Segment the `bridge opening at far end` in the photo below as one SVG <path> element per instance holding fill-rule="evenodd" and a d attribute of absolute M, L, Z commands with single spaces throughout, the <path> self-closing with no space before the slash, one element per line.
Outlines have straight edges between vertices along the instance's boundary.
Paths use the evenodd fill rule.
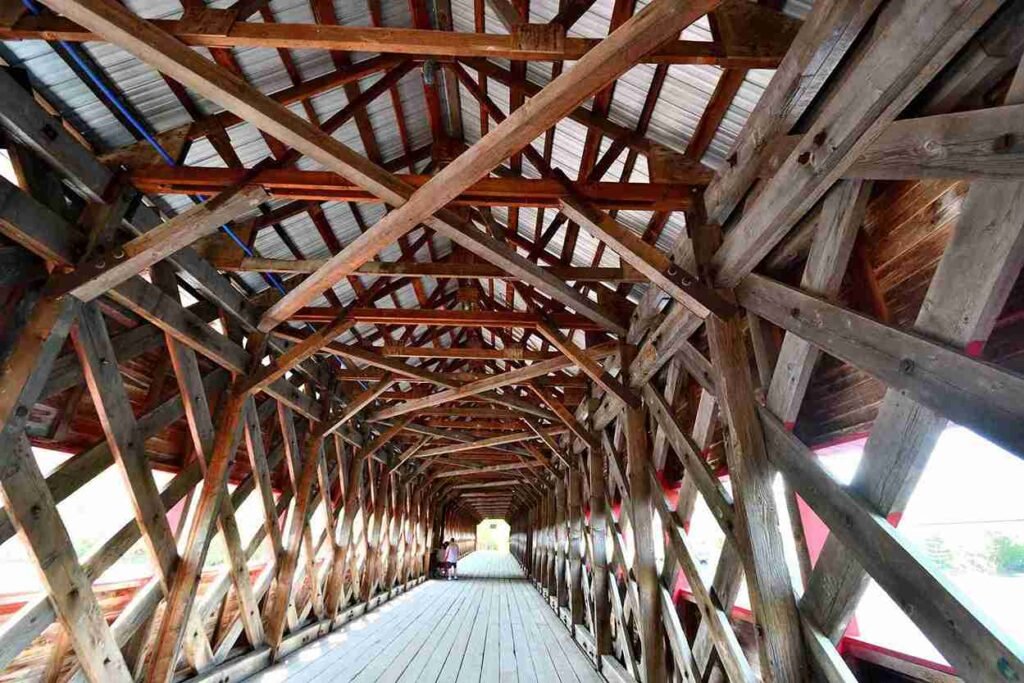
<path fill-rule="evenodd" d="M 501 553 L 509 553 L 510 545 L 511 527 L 505 520 L 489 518 L 481 521 L 476 528 L 476 548 L 480 551 L 493 551 Z"/>

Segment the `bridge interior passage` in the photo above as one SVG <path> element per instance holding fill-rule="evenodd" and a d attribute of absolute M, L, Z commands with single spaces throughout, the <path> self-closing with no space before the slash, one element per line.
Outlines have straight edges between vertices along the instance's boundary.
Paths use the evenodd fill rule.
<path fill-rule="evenodd" d="M 627 683 L 1024 681 L 1024 496 L 1024 415 L 1024 0 L 0 0 L 0 683 L 237 683 L 243 680 L 623 681 Z M 443 542 L 459 548 L 459 581 L 438 577 Z M 955 429 L 976 439 L 950 462 L 941 446 Z M 945 504 L 926 520 L 921 500 Z"/>
<path fill-rule="evenodd" d="M 517 561 L 508 553 L 481 550 L 470 554 L 458 562 L 458 580 L 432 580 L 382 605 L 369 614 L 296 651 L 276 665 L 248 680 L 260 683 L 332 681 L 472 682 L 509 681 L 538 681 L 568 683 L 598 683 L 603 679 L 533 584 L 529 582 Z"/>

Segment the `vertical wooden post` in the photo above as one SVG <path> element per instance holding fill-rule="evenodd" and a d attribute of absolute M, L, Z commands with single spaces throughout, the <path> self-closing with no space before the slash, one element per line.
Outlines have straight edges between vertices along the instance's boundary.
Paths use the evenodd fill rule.
<path fill-rule="evenodd" d="M 214 530 L 237 445 L 245 394 L 240 389 L 240 382 L 236 379 L 229 391 L 229 396 L 219 415 L 213 452 L 190 528 L 185 550 L 182 554 L 156 639 L 156 648 L 151 656 L 146 678 L 161 683 L 167 683 L 173 678 L 178 654 L 194 605 L 202 569 Z M 253 357 L 258 357 L 261 352 L 255 351 Z"/>
<path fill-rule="evenodd" d="M 596 659 L 599 665 L 604 655 L 611 654 L 612 640 L 610 622 L 609 580 L 607 558 L 607 541 L 608 511 L 605 499 L 605 460 L 603 447 L 590 447 L 589 452 L 590 494 L 590 531 L 593 556 L 592 577 L 593 622 L 596 653 Z"/>
<path fill-rule="evenodd" d="M 567 538 L 566 519 L 566 488 L 564 477 L 560 475 L 556 478 L 555 487 L 555 526 L 554 530 L 555 554 L 555 593 L 558 607 L 568 606 L 568 600 L 566 576 L 566 542 Z"/>
<path fill-rule="evenodd" d="M 756 412 L 750 364 L 739 317 L 726 320 L 712 318 L 707 321 L 712 360 L 717 372 L 716 384 L 722 415 L 726 418 L 731 437 L 726 449 L 735 499 L 737 544 L 747 578 L 753 609 L 759 628 L 759 645 L 763 674 L 768 681 L 801 681 L 807 674 L 800 623 L 784 553 L 772 488 L 774 472 L 768 461 L 761 425 Z"/>
<path fill-rule="evenodd" d="M 580 624 L 584 623 L 582 584 L 581 546 L 582 536 L 581 507 L 581 493 L 582 484 L 580 471 L 577 467 L 569 470 L 568 502 L 569 524 L 569 545 L 568 550 L 569 572 L 569 582 L 568 591 L 570 615 L 573 624 Z"/>
<path fill-rule="evenodd" d="M 639 597 L 639 619 L 642 648 L 642 662 L 646 683 L 660 683 L 666 679 L 662 630 L 660 588 L 655 557 L 653 517 L 654 513 L 652 496 L 663 494 L 652 489 L 650 474 L 651 454 L 647 433 L 646 410 L 642 407 L 635 407 L 627 404 L 624 408 L 629 496 L 624 502 L 628 507 L 633 533 L 635 553 L 633 570 L 637 581 Z M 636 348 L 623 346 L 622 366 L 628 368 Z"/>
<path fill-rule="evenodd" d="M 359 504 L 359 496 L 363 483 L 364 461 L 356 455 L 352 457 L 346 487 L 346 496 L 343 508 L 343 515 L 339 528 L 337 546 L 334 551 L 328 576 L 325 615 L 333 619 L 337 614 L 343 596 L 345 575 L 348 569 L 349 550 L 352 544 L 352 528 Z"/>
<path fill-rule="evenodd" d="M 556 507 L 555 492 L 552 488 L 545 492 L 545 506 L 546 510 L 545 521 L 546 556 L 545 575 L 545 585 L 549 596 L 557 596 L 557 546 L 555 538 L 556 528 Z"/>
<path fill-rule="evenodd" d="M 66 339 L 77 311 L 76 301 L 43 299 L 30 308 L 35 296 L 19 305 L 24 316 L 10 315 L 11 334 L 2 340 L 0 350 L 0 418 L 4 427 L 0 432 L 0 488 L 5 508 L 35 563 L 54 610 L 87 676 L 94 681 L 131 681 L 132 677 L 93 591 L 90 579 L 78 559 L 52 494 L 39 468 L 24 430 L 32 407 L 37 401 L 54 362 Z"/>

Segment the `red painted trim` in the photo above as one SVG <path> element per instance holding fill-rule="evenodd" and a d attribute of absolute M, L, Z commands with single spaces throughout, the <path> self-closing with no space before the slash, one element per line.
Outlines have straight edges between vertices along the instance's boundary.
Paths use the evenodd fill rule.
<path fill-rule="evenodd" d="M 984 350 L 985 340 L 973 340 L 966 345 L 965 350 L 966 355 L 976 358 L 981 357 Z"/>
<path fill-rule="evenodd" d="M 849 654 L 856 656 L 857 650 L 866 650 L 876 652 L 929 669 L 957 676 L 955 669 L 947 664 L 933 661 L 866 641 L 860 638 L 845 635 L 840 641 L 837 648 L 841 654 Z M 742 607 L 734 606 L 731 612 L 731 618 L 754 624 L 754 619 L 751 611 Z M 673 598 L 677 605 L 683 600 L 696 604 L 691 591 L 677 587 L 673 593 Z"/>
<path fill-rule="evenodd" d="M 858 441 L 865 440 L 869 437 L 870 431 L 862 431 L 839 436 L 821 443 L 815 444 L 811 450 L 816 453 L 821 450 Z"/>
<path fill-rule="evenodd" d="M 889 648 L 857 638 L 843 637 L 842 642 L 844 653 L 849 653 L 856 657 L 857 650 L 865 650 L 879 653 L 929 669 L 952 675 L 957 675 L 956 671 L 952 666 L 913 655 Z"/>

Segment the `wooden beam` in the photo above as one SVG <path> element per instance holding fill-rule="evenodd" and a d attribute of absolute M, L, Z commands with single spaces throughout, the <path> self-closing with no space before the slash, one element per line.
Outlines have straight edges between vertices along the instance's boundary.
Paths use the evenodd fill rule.
<path fill-rule="evenodd" d="M 321 164 L 330 171 L 353 180 L 392 206 L 400 206 L 413 194 L 414 189 L 246 83 L 236 75 L 210 62 L 150 23 L 142 20 L 123 7 L 108 0 L 90 0 L 86 2 L 51 0 L 50 7 L 97 32 L 174 79 L 238 114 L 268 134 Z M 562 281 L 548 277 L 534 264 L 512 250 L 467 226 L 455 215 L 442 211 L 443 218 L 429 221 L 433 228 L 467 248 L 485 256 L 495 264 L 523 278 L 543 291 L 616 331 L 624 331 L 622 325 Z M 382 228 L 387 219 L 359 237 L 334 259 L 346 260 L 351 253 L 359 254 L 357 266 L 368 260 L 385 244 L 394 240 Z M 271 309 L 262 326 L 266 332 L 284 317 L 277 315 L 284 307 L 296 304 L 297 298 L 308 294 L 323 282 L 314 274 Z M 602 50 L 596 47 L 587 61 L 602 61 Z M 558 88 L 550 91 L 557 96 Z"/>
<path fill-rule="evenodd" d="M 193 610 L 202 570 L 218 516 L 237 444 L 246 394 L 240 390 L 237 380 L 229 391 L 217 420 L 213 450 L 193 516 L 185 548 L 181 555 L 157 634 L 156 644 L 148 662 L 147 679 L 155 681 L 170 682 L 176 669 L 177 656 L 186 632 Z"/>
<path fill-rule="evenodd" d="M 771 459 L 801 496 L 829 527 L 830 534 L 836 536 L 878 583 L 904 610 L 962 677 L 968 680 L 989 680 L 1010 679 L 1024 672 L 1024 653 L 1011 637 L 978 610 L 970 599 L 906 539 L 883 516 L 869 508 L 834 479 L 822 466 L 813 452 L 787 431 L 783 424 L 765 408 L 760 408 L 760 418 L 765 430 Z"/>
<path fill-rule="evenodd" d="M 288 608 L 291 600 L 295 574 L 304 537 L 307 542 L 307 550 L 311 560 L 315 550 L 308 542 L 312 538 L 308 534 L 308 516 L 313 494 L 313 482 L 317 472 L 323 440 L 322 428 L 313 428 L 307 436 L 303 449 L 302 472 L 295 477 L 293 486 L 295 501 L 287 536 L 283 541 L 284 554 L 277 559 L 276 578 L 267 599 L 265 610 L 266 632 L 267 641 L 275 655 L 282 642 Z M 320 591 L 316 586 L 313 591 L 315 596 Z M 312 574 L 310 580 L 317 581 Z"/>
<path fill-rule="evenodd" d="M 14 333 L 0 355 L 4 358 L 3 379 L 0 388 L 3 410 L 3 428 L 0 432 L 0 488 L 5 510 L 13 522 L 38 569 L 53 608 L 70 640 L 82 667 L 95 680 L 131 681 L 131 676 L 120 650 L 106 622 L 88 576 L 79 562 L 53 496 L 39 468 L 24 429 L 32 406 L 37 400 L 51 367 L 66 338 L 78 307 L 72 300 L 45 300 L 29 311 L 25 319 L 11 321 Z"/>
<path fill-rule="evenodd" d="M 838 294 L 855 239 L 860 229 L 872 185 L 854 181 L 839 182 L 825 197 L 815 230 L 815 235 L 801 281 L 801 290 L 831 299 Z M 792 426 L 795 421 L 818 356 L 817 348 L 797 335 L 786 333 L 767 390 L 767 405 L 784 422 Z"/>
<path fill-rule="evenodd" d="M 712 0 L 686 2 L 682 8 L 674 3 L 656 1 L 648 6 L 579 60 L 571 71 L 557 78 L 487 134 L 469 150 L 434 176 L 413 195 L 388 202 L 398 207 L 272 307 L 261 320 L 261 330 L 272 329 L 319 293 L 353 271 L 383 248 L 424 221 L 437 231 L 497 265 L 496 253 L 517 263 L 516 252 L 496 243 L 489 249 L 481 249 L 483 233 L 454 230 L 444 207 L 467 187 L 486 175 L 513 152 L 523 147 L 584 100 L 627 69 L 643 54 L 671 37 L 719 3 Z M 598 311 L 577 292 L 564 303 L 609 325 L 608 329 L 622 334 L 625 328 Z M 534 270 L 527 282 L 546 294 L 563 296 L 565 290 L 537 278 Z M 440 210 L 441 220 L 428 218 Z"/>
<path fill-rule="evenodd" d="M 547 321 L 543 321 L 538 324 L 538 330 L 544 338 L 556 348 L 568 359 L 590 377 L 596 384 L 628 406 L 637 406 L 640 402 L 640 398 L 619 379 L 614 377 L 599 364 L 591 351 L 582 349 L 570 338 L 565 335 L 553 324 Z"/>
<path fill-rule="evenodd" d="M 480 474 L 485 474 L 493 472 L 501 472 L 543 467 L 542 463 L 532 462 L 525 462 L 523 463 L 511 463 L 456 470 L 447 470 L 439 472 L 432 476 L 436 479 L 441 479 L 455 477 L 469 477 Z"/>
<path fill-rule="evenodd" d="M 469 451 L 520 442 L 540 438 L 532 431 L 504 435 L 452 445 L 439 446 L 419 453 L 417 457 L 422 458 L 432 457 L 440 455 Z M 555 429 L 547 432 L 553 431 L 560 434 L 560 430 Z"/>
<path fill-rule="evenodd" d="M 775 324 L 800 336 L 824 351 L 869 373 L 910 398 L 1002 445 L 1020 457 L 1024 457 L 1024 421 L 1020 412 L 1024 403 L 1024 378 L 980 361 L 912 333 L 899 330 L 757 275 L 749 275 L 737 290 L 740 303 Z"/>
<path fill-rule="evenodd" d="M 882 2 L 878 0 L 842 0 L 826 4 L 816 5 L 808 15 L 773 77 L 773 82 L 758 102 L 732 149 L 729 168 L 725 168 L 706 193 L 707 210 L 710 220 L 723 224 L 750 188 L 767 156 L 771 142 L 788 134 L 822 89 Z"/>
<path fill-rule="evenodd" d="M 202 237 L 213 233 L 220 227 L 267 199 L 267 195 L 261 188 L 252 186 L 236 186 L 228 189 L 209 200 L 190 209 L 120 246 L 112 248 L 108 254 L 93 258 L 81 264 L 72 272 L 57 279 L 54 287 L 87 303 Z"/>
<path fill-rule="evenodd" d="M 893 121 L 844 173 L 845 178 L 891 180 L 933 178 L 957 180 L 1011 180 L 1021 178 L 1024 173 L 1024 161 L 1013 140 L 1024 135 L 1024 127 L 1021 123 L 1024 105 L 1015 104 L 977 110 Z M 768 174 L 778 168 L 801 138 L 797 136 L 788 136 L 777 143 L 761 174 Z"/>
<path fill-rule="evenodd" d="M 187 422 L 200 466 L 204 472 L 212 454 L 215 437 L 211 409 L 207 401 L 197 357 L 194 351 L 168 336 L 166 340 L 169 357 L 177 380 Z M 235 588 L 239 606 L 239 616 L 250 643 L 259 644 L 264 640 L 263 628 L 249 575 L 246 555 L 243 548 L 231 496 L 227 496 L 222 504 L 218 524 L 228 557 L 230 577 Z M 157 263 L 152 270 L 152 280 L 172 298 L 178 298 L 177 281 L 168 263 Z"/>
<path fill-rule="evenodd" d="M 431 407 L 459 399 L 477 395 L 512 384 L 521 383 L 573 365 L 573 361 L 566 358 L 558 358 L 547 361 L 542 361 L 514 371 L 491 377 L 406 402 L 377 412 L 369 419 L 381 420 L 409 413 L 422 408 Z M 604 345 L 587 350 L 587 356 L 594 358 L 602 358 L 615 352 L 614 347 L 610 345 Z"/>
<path fill-rule="evenodd" d="M 644 387 L 645 401 L 656 421 L 664 432 L 668 441 L 679 458 L 688 477 L 692 478 L 705 502 L 712 511 L 716 520 L 722 527 L 727 537 L 731 537 L 734 521 L 733 499 L 710 469 L 701 455 L 702 449 L 680 426 L 669 405 L 658 391 L 649 384 Z"/>
<path fill-rule="evenodd" d="M 650 683 L 667 681 L 664 659 L 664 646 L 661 628 L 661 603 L 655 553 L 655 543 L 653 522 L 654 508 L 653 498 L 661 496 L 660 490 L 652 487 L 648 469 L 650 465 L 650 446 L 647 436 L 647 415 L 641 404 L 637 403 L 625 405 L 623 430 L 626 442 L 629 495 L 623 495 L 624 507 L 628 506 L 630 525 L 632 529 L 634 550 L 633 571 L 636 577 L 639 599 L 637 618 L 642 649 L 641 663 L 644 680 Z M 626 346 L 622 365 L 628 365 L 629 356 L 633 349 Z"/>
<path fill-rule="evenodd" d="M 600 40 L 569 37 L 555 44 L 545 45 L 524 41 L 513 35 L 451 32 L 425 29 L 357 27 L 320 24 L 234 22 L 226 32 L 184 20 L 154 20 L 153 25 L 187 45 L 216 48 L 249 47 L 326 50 L 344 52 L 386 53 L 426 58 L 501 58 L 522 61 L 576 61 L 600 45 Z M 765 36 L 751 34 L 724 45 L 698 41 L 672 41 L 656 47 L 640 60 L 647 63 L 706 64 L 740 68 L 775 68 L 783 57 L 793 22 L 781 26 L 782 33 L 766 43 Z M 110 38 L 99 30 L 92 31 L 63 17 L 37 17 L 25 16 L 14 23 L 0 27 L 0 40 L 63 40 L 69 42 L 95 42 Z M 207 9 L 206 13 L 214 17 L 216 12 Z"/>
<path fill-rule="evenodd" d="M 262 391 L 282 377 L 296 365 L 322 349 L 325 345 L 353 327 L 356 323 L 343 311 L 332 321 L 298 343 L 287 349 L 282 355 L 272 359 L 269 365 L 263 366 L 252 376 L 247 379 L 244 386 L 245 391 L 250 392 Z"/>
<path fill-rule="evenodd" d="M 336 418 L 328 418 L 325 434 L 330 434 L 338 430 L 349 421 L 353 419 L 364 409 L 374 401 L 397 381 L 393 374 L 386 372 L 381 379 L 350 400 L 341 415 Z"/>
<path fill-rule="evenodd" d="M 917 1 L 882 7 L 876 20 L 876 28 L 860 48 L 861 57 L 826 100 L 809 131 L 731 229 L 713 258 L 716 285 L 730 287 L 748 273 L 823 196 L 935 75 L 1003 3 L 981 0 L 968 3 Z M 709 206 L 715 206 L 717 193 L 725 184 L 709 187 L 706 195 Z M 858 11 L 875 3 L 858 3 Z M 708 216 L 718 218 L 713 208 Z M 863 86 L 871 82 L 870 91 Z"/>
<path fill-rule="evenodd" d="M 83 306 L 73 336 L 75 348 L 78 353 L 92 401 L 133 505 L 134 512 L 157 577 L 165 591 L 169 591 L 179 560 L 174 535 L 167 520 L 167 512 L 160 497 L 142 442 L 138 437 L 138 428 L 118 367 L 108 360 L 115 356 L 99 306 L 94 302 Z M 191 633 L 187 653 L 190 663 L 200 670 L 208 666 L 213 656 L 205 633 L 193 619 L 185 626 Z"/>
<path fill-rule="evenodd" d="M 496 328 L 534 328 L 545 319 L 534 313 L 502 310 L 494 311 L 477 310 L 413 309 L 354 308 L 346 310 L 335 307 L 304 307 L 296 312 L 291 320 L 299 322 L 321 323 L 330 322 L 344 313 L 350 321 L 377 325 L 473 326 Z M 552 313 L 547 319 L 557 327 L 590 331 L 603 330 L 585 317 L 570 313 Z"/>
<path fill-rule="evenodd" d="M 109 296 L 156 327 L 220 365 L 235 372 L 245 372 L 248 353 L 208 325 L 208 320 L 186 309 L 140 277 L 133 277 L 109 292 Z M 8 203 L 0 204 L 0 230 L 44 257 L 62 265 L 72 265 L 77 257 L 72 228 L 61 218 L 4 180 L 0 180 L 0 187 L 9 188 Z M 206 279 L 203 292 L 225 310 L 243 321 L 246 317 L 240 294 L 225 283 L 223 288 L 215 279 Z M 269 394 L 309 416 L 314 416 L 308 397 L 298 392 L 290 383 L 278 381 L 267 388 Z M 194 255 L 178 260 L 188 249 L 170 258 L 178 266 L 189 265 L 189 276 L 197 272 L 220 279 L 220 275 L 204 264 Z"/>
<path fill-rule="evenodd" d="M 798 680 L 807 670 L 798 614 L 784 554 L 778 518 L 772 493 L 773 472 L 769 464 L 760 423 L 757 416 L 749 361 L 739 318 L 729 321 L 711 320 L 707 328 L 713 363 L 717 369 L 716 383 L 722 414 L 728 425 L 732 447 L 726 449 L 735 500 L 737 548 L 740 550 L 754 614 L 763 636 L 759 641 L 762 670 L 778 680 Z"/>
<path fill-rule="evenodd" d="M 929 288 L 915 324 L 915 331 L 978 356 L 987 339 L 1024 262 L 1024 190 L 1020 182 L 976 182 L 970 187 L 954 236 L 947 246 Z M 955 419 L 945 401 L 940 405 L 927 403 L 914 393 L 906 395 L 896 386 L 889 386 L 865 449 L 866 457 L 855 476 L 854 485 L 862 498 L 883 516 L 903 511 L 949 418 Z M 864 569 L 849 560 L 849 553 L 841 544 L 826 542 L 804 598 L 807 609 L 827 636 L 834 637 L 843 630 L 868 583 Z M 1024 101 L 1024 70 L 1019 65 L 1005 101 L 1012 105 Z M 973 400 L 968 396 L 954 399 L 954 404 Z M 821 571 L 828 571 L 829 581 L 823 581 Z"/>
<path fill-rule="evenodd" d="M 393 278 L 417 277 L 446 278 L 465 278 L 507 280 L 515 278 L 495 266 L 485 263 L 426 262 L 404 261 L 390 262 L 373 261 L 362 264 L 354 274 Z M 232 272 L 312 273 L 324 264 L 328 259 L 284 259 L 245 257 L 239 254 L 237 258 L 213 254 L 209 255 L 211 263 L 220 270 Z M 627 265 L 619 268 L 609 267 L 596 267 L 554 266 L 543 268 L 552 275 L 567 281 L 578 282 L 634 283 L 647 281 L 645 277 Z"/>
<path fill-rule="evenodd" d="M 302 201 L 342 201 L 360 203 L 382 203 L 382 198 L 352 180 L 327 171 L 295 169 L 270 169 L 251 173 L 249 169 L 154 165 L 137 167 L 128 175 L 131 183 L 141 191 L 153 194 L 215 194 L 241 182 L 250 187 L 260 187 L 275 198 Z M 573 185 L 574 190 L 601 209 L 673 211 L 688 209 L 692 204 L 692 192 L 687 183 L 646 183 L 588 182 Z M 466 186 L 449 204 L 456 207 L 481 206 L 557 207 L 562 199 L 567 196 L 567 190 L 555 180 L 546 178 L 535 179 L 509 176 L 496 178 L 482 178 Z M 410 188 L 419 189 L 430 181 L 431 175 L 397 173 L 394 177 Z M 692 173 L 692 185 L 703 185 L 711 178 L 706 170 Z"/>
<path fill-rule="evenodd" d="M 735 314 L 735 307 L 683 269 L 656 247 L 645 242 L 598 208 L 579 196 L 571 194 L 559 202 L 562 212 L 597 238 L 608 245 L 625 261 L 642 273 L 654 284 L 702 318 L 712 314 L 727 317 Z"/>

